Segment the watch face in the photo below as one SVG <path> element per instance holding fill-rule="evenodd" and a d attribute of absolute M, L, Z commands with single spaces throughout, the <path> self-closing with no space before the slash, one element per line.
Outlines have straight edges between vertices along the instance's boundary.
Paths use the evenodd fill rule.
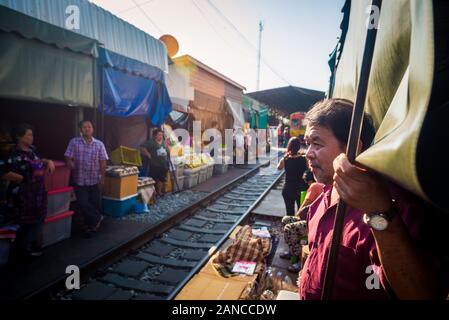
<path fill-rule="evenodd" d="M 378 231 L 382 231 L 386 229 L 388 226 L 388 222 L 384 217 L 377 215 L 375 215 L 370 217 L 370 221 L 369 222 L 372 228 Z"/>

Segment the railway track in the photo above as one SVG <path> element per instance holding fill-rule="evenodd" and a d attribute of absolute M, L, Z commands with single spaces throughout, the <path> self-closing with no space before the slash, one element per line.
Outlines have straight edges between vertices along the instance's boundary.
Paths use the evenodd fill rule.
<path fill-rule="evenodd" d="M 246 175 L 236 179 L 225 187 L 163 222 L 156 228 L 141 236 L 120 249 L 110 253 L 104 257 L 83 268 L 84 278 L 80 289 L 68 292 L 60 290 L 54 295 L 55 285 L 45 293 L 53 299 L 65 299 L 88 300 L 98 299 L 107 300 L 128 300 L 173 299 L 185 285 L 227 239 L 232 232 L 243 220 L 247 219 L 253 209 L 283 175 L 272 164 L 271 166 L 252 171 Z"/>

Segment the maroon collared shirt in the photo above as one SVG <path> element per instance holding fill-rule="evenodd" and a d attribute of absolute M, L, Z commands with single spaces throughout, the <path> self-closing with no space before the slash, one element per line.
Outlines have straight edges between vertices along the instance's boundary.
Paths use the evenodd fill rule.
<path fill-rule="evenodd" d="M 345 217 L 342 239 L 337 260 L 337 266 L 332 294 L 332 299 L 388 299 L 392 297 L 386 292 L 392 292 L 383 274 L 373 234 L 369 227 L 363 221 L 363 214 L 360 210 L 348 207 Z M 330 198 L 332 187 L 326 185 L 323 192 L 311 206 L 307 217 L 308 227 L 308 235 L 309 255 L 302 270 L 300 282 L 300 298 L 304 300 L 312 300 L 321 299 L 328 254 L 331 244 L 333 227 L 337 204 L 331 205 Z M 406 225 L 411 237 L 415 239 L 419 238 L 419 227 L 424 216 L 423 209 L 408 198 L 401 197 L 401 192 L 393 192 L 392 195 L 399 205 L 401 217 Z"/>

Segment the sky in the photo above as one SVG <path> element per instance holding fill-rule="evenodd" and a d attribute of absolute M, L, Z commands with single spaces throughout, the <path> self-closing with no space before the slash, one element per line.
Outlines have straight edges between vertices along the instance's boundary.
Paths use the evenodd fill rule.
<path fill-rule="evenodd" d="M 260 83 L 260 90 L 275 88 L 291 85 L 311 89 L 326 91 L 330 74 L 327 62 L 330 54 L 337 43 L 340 32 L 339 26 L 342 18 L 341 10 L 345 0 L 89 0 L 156 38 L 168 33 L 177 39 L 180 47 L 176 56 L 188 54 L 247 88 L 246 93 L 256 91 L 257 85 L 257 60 L 259 37 L 259 21 L 263 21 L 264 29 L 262 33 Z"/>

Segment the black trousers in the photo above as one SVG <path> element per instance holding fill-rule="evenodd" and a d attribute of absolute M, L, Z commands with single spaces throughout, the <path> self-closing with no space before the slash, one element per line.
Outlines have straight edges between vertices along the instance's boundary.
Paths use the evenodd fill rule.
<path fill-rule="evenodd" d="M 21 224 L 19 229 L 17 233 L 17 237 L 15 243 L 15 248 L 21 253 L 25 253 L 29 254 L 35 250 L 40 250 L 42 246 L 43 227 L 44 223 L 40 221 L 32 224 Z"/>
<path fill-rule="evenodd" d="M 81 213 L 83 216 L 85 224 L 89 227 L 95 227 L 101 217 L 100 209 L 101 207 L 101 200 L 100 189 L 98 185 L 91 186 L 75 186 L 75 192 L 77 200 L 77 204 Z"/>
<path fill-rule="evenodd" d="M 300 205 L 300 198 L 301 190 L 299 186 L 291 186 L 286 184 L 282 190 L 282 194 L 284 201 L 286 209 L 286 214 L 290 216 L 294 215 L 295 213 L 295 201 L 299 209 Z"/>

